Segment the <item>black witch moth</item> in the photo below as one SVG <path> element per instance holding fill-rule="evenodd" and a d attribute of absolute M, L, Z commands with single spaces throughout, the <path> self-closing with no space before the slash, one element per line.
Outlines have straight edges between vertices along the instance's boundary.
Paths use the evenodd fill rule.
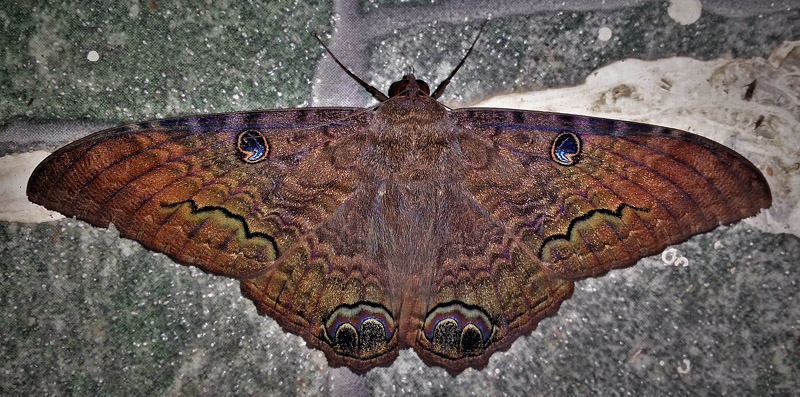
<path fill-rule="evenodd" d="M 541 319 L 556 313 L 561 303 L 572 295 L 574 281 L 626 266 L 694 235 L 752 215 L 772 204 L 768 184 L 753 164 L 732 150 L 700 136 L 673 129 L 623 121 L 543 112 L 476 108 L 450 110 L 437 101 L 455 71 L 430 95 L 428 85 L 408 74 L 390 88 L 388 97 L 354 77 L 382 102 L 371 108 L 309 108 L 228 113 L 141 122 L 101 131 L 59 149 L 36 167 L 26 191 L 32 202 L 105 228 L 112 222 L 122 234 L 181 263 L 240 280 L 242 293 L 254 302 L 258 310 L 324 352 L 332 366 L 346 366 L 358 373 L 393 362 L 401 348 L 413 348 L 425 362 L 457 373 L 468 367 L 483 367 L 495 351 L 507 349 L 517 337 L 530 333 Z"/>

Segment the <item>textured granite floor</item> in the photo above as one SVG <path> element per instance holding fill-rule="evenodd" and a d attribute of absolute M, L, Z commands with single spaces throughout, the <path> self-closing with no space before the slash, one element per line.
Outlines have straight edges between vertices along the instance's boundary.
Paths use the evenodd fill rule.
<path fill-rule="evenodd" d="M 688 266 L 666 265 L 663 256 L 642 259 L 637 266 L 578 283 L 573 298 L 563 304 L 558 316 L 544 320 L 530 336 L 520 338 L 508 352 L 495 354 L 487 367 L 453 377 L 440 368 L 425 367 L 412 351 L 403 351 L 394 365 L 357 376 L 345 369 L 331 369 L 321 352 L 307 348 L 301 338 L 284 332 L 273 320 L 258 316 L 251 302 L 240 296 L 237 282 L 179 265 L 109 231 L 71 219 L 40 223 L 0 222 L 0 394 L 155 395 L 262 394 L 395 395 L 400 394 L 577 395 L 793 395 L 800 389 L 799 239 L 794 235 L 759 232 L 741 223 L 692 238 L 665 254 L 688 257 Z M 190 113 L 322 105 L 364 106 L 372 100 L 322 54 L 311 33 L 322 33 L 334 52 L 358 74 L 381 89 L 412 67 L 418 77 L 435 82 L 446 76 L 460 58 L 483 18 L 492 17 L 481 43 L 442 99 L 458 107 L 497 94 L 579 84 L 595 69 L 624 58 L 659 59 L 682 55 L 700 59 L 766 57 L 785 40 L 800 40 L 800 2 L 704 1 L 698 20 L 689 1 L 639 1 L 501 1 L 321 2 L 274 2 L 176 6 L 153 0 L 130 5 L 115 2 L 12 4 L 0 5 L 4 72 L 0 73 L 0 155 L 51 149 L 107 125 Z M 597 39 L 601 26 L 614 32 L 608 41 Z"/>

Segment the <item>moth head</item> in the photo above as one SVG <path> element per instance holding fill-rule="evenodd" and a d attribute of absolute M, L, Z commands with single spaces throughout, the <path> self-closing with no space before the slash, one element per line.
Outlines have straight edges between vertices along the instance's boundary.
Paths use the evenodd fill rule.
<path fill-rule="evenodd" d="M 428 84 L 422 80 L 416 79 L 413 74 L 407 74 L 402 79 L 391 84 L 389 91 L 389 97 L 394 97 L 400 95 L 405 95 L 430 96 L 430 89 Z"/>
<path fill-rule="evenodd" d="M 431 94 L 428 84 L 423 81 L 415 79 L 412 73 L 404 76 L 402 80 L 393 83 L 390 87 L 388 97 L 377 89 L 364 81 L 347 68 L 333 53 L 325 44 L 319 36 L 314 36 L 320 44 L 331 57 L 345 72 L 349 76 L 370 93 L 378 101 L 383 102 L 394 96 L 403 95 L 429 96 L 437 100 L 443 93 L 445 88 L 456 73 L 462 66 L 474 47 L 488 20 L 485 20 L 481 25 L 478 33 L 465 55 L 446 79 L 439 84 L 435 91 Z"/>

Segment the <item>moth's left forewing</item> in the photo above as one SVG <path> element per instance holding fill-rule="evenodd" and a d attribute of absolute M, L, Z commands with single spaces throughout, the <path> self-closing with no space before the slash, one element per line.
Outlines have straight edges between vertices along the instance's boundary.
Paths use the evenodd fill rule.
<path fill-rule="evenodd" d="M 334 164 L 320 163 L 327 173 L 316 169 L 304 171 L 308 176 L 298 175 L 311 166 L 302 162 L 303 158 L 323 155 L 325 144 L 363 129 L 369 119 L 362 109 L 319 108 L 219 114 L 151 121 L 121 126 L 93 134 L 56 151 L 38 166 L 29 180 L 28 195 L 31 200 L 53 210 L 105 227 L 112 221 L 123 236 L 138 240 L 148 248 L 168 254 L 177 261 L 229 276 L 242 277 L 262 271 L 313 222 L 325 217 L 324 211 L 335 208 L 344 195 L 342 186 L 333 194 L 323 194 L 317 185 L 334 184 L 345 171 L 330 171 Z"/>

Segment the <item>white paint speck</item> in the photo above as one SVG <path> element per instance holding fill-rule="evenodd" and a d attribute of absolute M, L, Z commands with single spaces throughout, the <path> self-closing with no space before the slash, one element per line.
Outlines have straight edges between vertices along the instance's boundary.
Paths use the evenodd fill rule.
<path fill-rule="evenodd" d="M 684 375 L 688 374 L 691 370 L 691 364 L 690 360 L 686 359 L 682 359 L 682 365 L 677 367 L 677 372 Z"/>
<path fill-rule="evenodd" d="M 601 41 L 608 41 L 612 36 L 612 32 L 610 28 L 606 27 L 601 27 L 598 32 L 598 39 Z"/>
<path fill-rule="evenodd" d="M 87 60 L 89 60 L 91 62 L 95 62 L 99 60 L 99 53 L 93 50 L 91 51 L 89 51 L 87 55 Z"/>
<path fill-rule="evenodd" d="M 671 247 L 662 252 L 662 261 L 667 265 L 673 265 L 677 267 L 681 266 L 685 267 L 689 265 L 688 259 L 683 256 L 679 254 L 678 250 L 672 247 Z"/>
<path fill-rule="evenodd" d="M 670 0 L 667 10 L 669 16 L 681 25 L 688 25 L 693 23 L 700 18 L 702 10 L 702 5 L 700 0 Z"/>
<path fill-rule="evenodd" d="M 674 248 L 669 248 L 662 252 L 662 261 L 667 265 L 672 265 L 675 261 L 678 255 L 678 251 Z"/>

